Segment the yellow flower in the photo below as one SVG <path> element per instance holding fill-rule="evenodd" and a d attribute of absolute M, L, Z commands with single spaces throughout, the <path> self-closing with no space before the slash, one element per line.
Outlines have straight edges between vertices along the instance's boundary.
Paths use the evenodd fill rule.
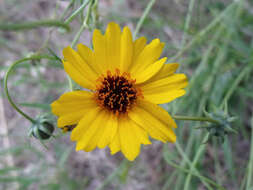
<path fill-rule="evenodd" d="M 172 129 L 177 127 L 175 122 L 167 112 L 156 104 L 162 104 L 167 103 L 185 94 L 185 90 L 181 88 L 187 87 L 187 77 L 183 74 L 174 74 L 178 67 L 178 63 L 165 64 L 167 57 L 159 59 L 164 45 L 158 38 L 146 45 L 146 37 L 141 37 L 133 42 L 130 29 L 125 26 L 122 32 L 120 28 L 116 23 L 110 22 L 104 36 L 99 30 L 95 29 L 93 35 L 93 50 L 82 44 L 77 45 L 77 52 L 69 47 L 64 48 L 63 53 L 64 57 L 63 61 L 64 69 L 75 82 L 84 88 L 90 90 L 82 90 L 64 93 L 59 99 L 52 103 L 52 112 L 58 116 L 58 126 L 66 132 L 69 128 L 65 126 L 75 126 L 71 133 L 71 140 L 77 142 L 76 146 L 76 150 L 93 151 L 96 147 L 101 148 L 109 146 L 112 155 L 120 150 L 128 160 L 134 160 L 140 152 L 141 144 L 147 145 L 150 144 L 149 136 L 163 142 L 176 142 L 176 136 Z"/>

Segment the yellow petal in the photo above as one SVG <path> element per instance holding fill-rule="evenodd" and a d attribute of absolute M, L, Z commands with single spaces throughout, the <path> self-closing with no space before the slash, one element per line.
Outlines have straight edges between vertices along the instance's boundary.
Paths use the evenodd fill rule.
<path fill-rule="evenodd" d="M 144 100 L 140 100 L 139 102 L 138 100 L 138 105 L 151 114 L 162 122 L 166 125 L 173 128 L 177 128 L 177 126 L 175 122 L 172 118 L 167 111 L 158 105 L 154 104 Z"/>
<path fill-rule="evenodd" d="M 139 84 L 144 82 L 148 80 L 149 79 L 158 72 L 160 71 L 167 59 L 166 57 L 165 57 L 161 59 L 152 64 L 145 69 L 141 72 L 137 73 L 133 73 L 131 76 L 135 79 L 136 79 L 136 84 Z"/>
<path fill-rule="evenodd" d="M 74 141 L 78 141 L 81 137 L 87 130 L 100 112 L 102 110 L 98 107 L 91 109 L 88 111 L 86 111 L 86 113 L 75 128 L 73 130 L 71 133 L 71 140 Z"/>
<path fill-rule="evenodd" d="M 131 161 L 135 159 L 138 155 L 140 151 L 141 144 L 138 138 L 134 132 L 132 128 L 135 127 L 130 121 L 129 123 L 129 119 L 125 119 L 121 118 L 119 120 L 119 133 L 121 148 L 122 153 L 124 154 L 127 159 Z"/>
<path fill-rule="evenodd" d="M 99 73 L 106 73 L 108 69 L 107 66 L 106 51 L 106 40 L 104 36 L 103 36 L 99 30 L 95 29 L 93 33 L 93 39 L 92 37 L 94 51 L 93 54 L 92 59 L 92 63 L 95 64 L 99 71 Z"/>
<path fill-rule="evenodd" d="M 83 117 L 87 111 L 88 110 L 82 110 L 80 111 L 73 112 L 71 113 L 65 114 L 59 117 L 57 121 L 57 125 L 60 129 L 61 128 L 68 125 L 74 125 L 78 123 Z"/>
<path fill-rule="evenodd" d="M 78 44 L 77 47 L 77 49 L 78 53 L 87 64 L 91 67 L 93 71 L 99 75 L 102 74 L 99 71 L 99 67 L 94 63 L 92 62 L 93 58 L 93 53 L 91 49 L 86 46 L 82 44 Z"/>
<path fill-rule="evenodd" d="M 70 47 L 66 47 L 63 51 L 64 59 L 64 68 L 68 69 L 69 72 L 67 73 L 72 77 L 73 75 L 73 80 L 76 80 L 77 83 L 82 83 L 82 81 L 80 81 L 84 78 L 87 81 L 92 84 L 95 83 L 95 82 L 98 77 L 97 73 L 95 73 L 89 65 L 82 59 L 78 53 L 71 48 Z M 81 79 L 80 79 L 76 77 L 81 77 Z M 84 85 L 83 87 L 85 87 Z"/>
<path fill-rule="evenodd" d="M 68 92 L 63 94 L 57 101 L 61 103 L 63 103 L 71 101 L 80 100 L 89 99 L 93 94 L 93 93 L 89 91 L 79 90 L 75 90 L 77 91 Z"/>
<path fill-rule="evenodd" d="M 90 66 L 92 66 L 92 50 L 85 45 L 80 43 L 80 44 L 77 45 L 77 51 L 78 53 L 86 63 Z"/>
<path fill-rule="evenodd" d="M 116 117 L 112 114 L 111 113 L 107 120 L 106 119 L 103 125 L 104 131 L 104 132 L 101 136 L 99 141 L 98 142 L 98 146 L 99 148 L 103 148 L 107 146 L 111 141 L 112 143 L 112 141 L 116 134 L 117 133 L 118 125 L 117 117 Z"/>
<path fill-rule="evenodd" d="M 85 75 L 82 75 L 81 72 L 74 67 L 73 66 L 70 62 L 63 61 L 64 69 L 73 80 L 78 84 L 83 87 L 87 89 L 95 89 L 95 84 L 87 79 L 86 77 L 85 79 Z"/>
<path fill-rule="evenodd" d="M 110 22 L 107 27 L 105 35 L 106 41 L 106 56 L 108 56 L 103 58 L 106 59 L 107 59 L 107 68 L 112 71 L 116 70 L 115 69 L 120 67 L 120 62 L 119 64 L 120 58 L 120 46 L 121 34 L 121 30 L 118 24 L 114 23 L 115 22 Z"/>
<path fill-rule="evenodd" d="M 149 139 L 147 131 L 146 131 L 140 126 L 129 118 L 130 121 L 128 122 L 130 122 L 132 127 L 131 130 L 133 130 L 133 132 L 138 139 L 141 144 L 147 145 L 152 144 Z"/>
<path fill-rule="evenodd" d="M 87 145 L 92 146 L 92 143 L 96 144 L 97 142 L 92 139 L 94 135 L 99 132 L 100 129 L 103 121 L 104 119 L 104 112 L 97 108 L 98 109 L 94 109 L 88 112 L 86 116 L 79 122 L 77 126 L 72 132 L 71 136 L 71 140 L 77 141 L 76 149 L 77 151 L 80 150 L 85 149 L 85 148 Z"/>
<path fill-rule="evenodd" d="M 87 111 L 88 110 L 97 107 L 96 103 L 93 99 L 93 93 L 86 91 L 72 91 L 74 92 L 69 92 L 62 95 L 58 100 L 54 101 L 51 105 L 52 111 L 55 115 L 59 116 L 58 121 L 57 123 L 59 127 L 61 127 L 78 123 Z"/>
<path fill-rule="evenodd" d="M 166 125 L 158 118 L 151 114 L 151 113 L 140 107 L 137 106 L 128 113 L 129 117 L 139 125 L 146 131 L 147 131 L 150 136 L 155 139 L 159 140 L 163 142 L 169 141 L 170 142 L 175 142 L 176 140 L 176 136 L 172 129 Z"/>
<path fill-rule="evenodd" d="M 90 144 L 92 143 L 96 143 L 92 141 L 92 137 L 96 134 L 97 131 L 99 126 L 98 125 L 94 125 L 90 124 L 92 125 L 85 131 L 85 135 L 84 133 L 79 141 L 77 141 L 76 147 L 76 151 L 83 150 L 87 151 L 88 153 L 88 150 L 84 148 L 90 143 Z M 94 121 L 98 121 L 97 119 Z"/>
<path fill-rule="evenodd" d="M 170 102 L 179 97 L 183 96 L 185 94 L 185 90 L 181 89 L 179 90 L 175 90 L 164 92 L 159 93 L 159 92 L 151 94 L 144 94 L 144 96 L 145 100 L 149 101 L 155 104 L 162 104 Z"/>
<path fill-rule="evenodd" d="M 130 65 L 131 65 L 133 56 L 133 44 L 131 32 L 129 28 L 128 27 L 124 27 L 123 32 L 121 37 L 120 56 L 120 70 L 123 72 L 127 72 Z"/>
<path fill-rule="evenodd" d="M 111 153 L 112 155 L 118 152 L 119 150 L 120 152 L 121 146 L 119 136 L 119 129 L 117 129 L 117 131 L 112 141 L 109 145 L 109 147 L 111 151 Z"/>
<path fill-rule="evenodd" d="M 140 85 L 142 90 L 145 95 L 148 94 L 158 93 L 181 89 L 186 87 L 188 83 L 187 78 L 185 74 L 174 74 L 170 76 L 162 79 L 145 83 Z"/>
<path fill-rule="evenodd" d="M 179 64 L 177 63 L 167 63 L 169 64 L 164 64 L 162 68 L 158 73 L 148 80 L 149 81 L 155 81 L 169 76 L 170 75 L 174 74 L 179 66 Z"/>
<path fill-rule="evenodd" d="M 167 103 L 185 94 L 185 90 L 181 89 L 186 87 L 188 83 L 187 78 L 184 74 L 174 74 L 170 76 L 159 80 L 144 83 L 146 84 L 140 84 L 142 91 L 143 95 L 145 99 L 146 100 L 151 102 L 155 104 L 162 104 Z"/>
<path fill-rule="evenodd" d="M 134 49 L 133 60 L 136 60 L 140 53 L 141 53 L 145 46 L 147 41 L 145 37 L 142 37 L 138 38 L 136 41 L 135 39 L 134 45 Z"/>
<path fill-rule="evenodd" d="M 65 114 L 72 113 L 72 112 L 85 109 L 86 110 L 96 106 L 96 103 L 93 98 L 93 94 L 92 92 L 84 91 L 75 91 L 71 92 L 68 92 L 61 95 L 59 99 L 55 101 L 51 104 L 52 111 L 55 115 L 60 116 Z"/>
<path fill-rule="evenodd" d="M 151 144 L 151 143 L 148 137 L 148 133 L 144 130 L 136 123 L 128 118 L 126 120 L 125 118 L 123 122 L 122 118 L 118 127 L 118 130 L 112 141 L 109 146 L 111 150 L 111 154 L 114 154 L 121 150 L 126 157 L 130 160 L 134 160 L 137 155 L 139 154 L 140 146 L 142 144 L 146 145 Z M 129 136 L 125 137 L 126 134 L 130 134 Z M 128 146 L 129 143 L 132 146 Z M 121 149 L 124 147 L 124 150 Z"/>
<path fill-rule="evenodd" d="M 106 122 L 107 124 L 110 117 L 110 114 L 104 110 L 100 112 L 99 118 L 96 118 L 96 120 L 100 120 L 101 121 L 97 123 L 98 127 L 93 135 L 87 143 L 85 147 L 83 149 L 84 151 L 89 152 L 95 149 L 97 146 L 100 140 L 103 136 L 105 132 L 106 128 Z M 88 138 L 85 136 L 81 137 L 84 138 Z"/>
<path fill-rule="evenodd" d="M 163 46 L 164 48 L 164 43 L 161 43 L 159 39 L 156 39 L 151 42 L 151 43 L 146 46 L 145 47 L 139 55 L 137 59 L 134 62 L 131 68 L 130 69 L 130 73 L 133 74 L 142 72 L 143 70 L 156 61 L 160 56 L 162 52 Z"/>

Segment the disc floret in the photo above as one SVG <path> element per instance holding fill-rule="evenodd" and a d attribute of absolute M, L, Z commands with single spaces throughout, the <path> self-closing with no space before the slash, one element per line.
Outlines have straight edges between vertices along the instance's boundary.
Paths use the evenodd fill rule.
<path fill-rule="evenodd" d="M 117 115 L 122 114 L 124 114 L 128 112 L 136 102 L 137 98 L 137 97 L 141 95 L 141 91 L 135 85 L 135 80 L 131 79 L 130 74 L 125 72 L 121 75 L 119 69 L 116 69 L 114 74 L 111 73 L 111 71 L 107 71 L 107 75 L 105 76 L 103 75 L 97 79 L 98 83 L 97 88 L 95 95 L 96 100 L 101 107 L 106 109 L 112 112 Z"/>

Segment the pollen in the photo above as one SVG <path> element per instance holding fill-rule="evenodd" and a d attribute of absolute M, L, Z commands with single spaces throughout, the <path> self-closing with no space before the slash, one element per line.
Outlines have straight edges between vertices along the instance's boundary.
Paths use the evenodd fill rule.
<path fill-rule="evenodd" d="M 111 73 L 111 71 L 107 71 L 107 76 L 102 75 L 97 81 L 98 81 L 97 90 L 95 94 L 96 99 L 98 103 L 101 107 L 105 108 L 110 111 L 117 115 L 124 114 L 128 112 L 136 102 L 138 96 L 141 96 L 141 91 L 137 88 L 135 86 L 135 80 L 132 80 L 129 73 L 126 73 L 120 74 L 120 70 L 116 69 L 114 74 Z"/>

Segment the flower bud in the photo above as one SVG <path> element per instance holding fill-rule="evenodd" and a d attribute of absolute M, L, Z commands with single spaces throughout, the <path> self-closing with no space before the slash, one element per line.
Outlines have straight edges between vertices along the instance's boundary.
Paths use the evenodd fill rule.
<path fill-rule="evenodd" d="M 48 119 L 44 116 L 39 116 L 36 120 L 36 121 L 32 126 L 29 132 L 29 135 L 31 135 L 35 137 L 36 139 L 43 140 L 49 139 L 52 135 L 53 137 L 54 128 L 53 124 L 50 123 Z"/>
<path fill-rule="evenodd" d="M 209 113 L 205 111 L 204 112 L 205 115 L 215 121 L 216 121 L 216 123 L 212 123 L 207 126 L 207 129 L 210 135 L 210 137 L 214 136 L 221 139 L 223 143 L 226 135 L 230 133 L 237 133 L 237 131 L 232 128 L 231 123 L 232 122 L 237 119 L 235 118 L 237 117 L 231 117 L 224 111 L 220 109 L 215 109 L 215 111 L 210 113 Z"/>

